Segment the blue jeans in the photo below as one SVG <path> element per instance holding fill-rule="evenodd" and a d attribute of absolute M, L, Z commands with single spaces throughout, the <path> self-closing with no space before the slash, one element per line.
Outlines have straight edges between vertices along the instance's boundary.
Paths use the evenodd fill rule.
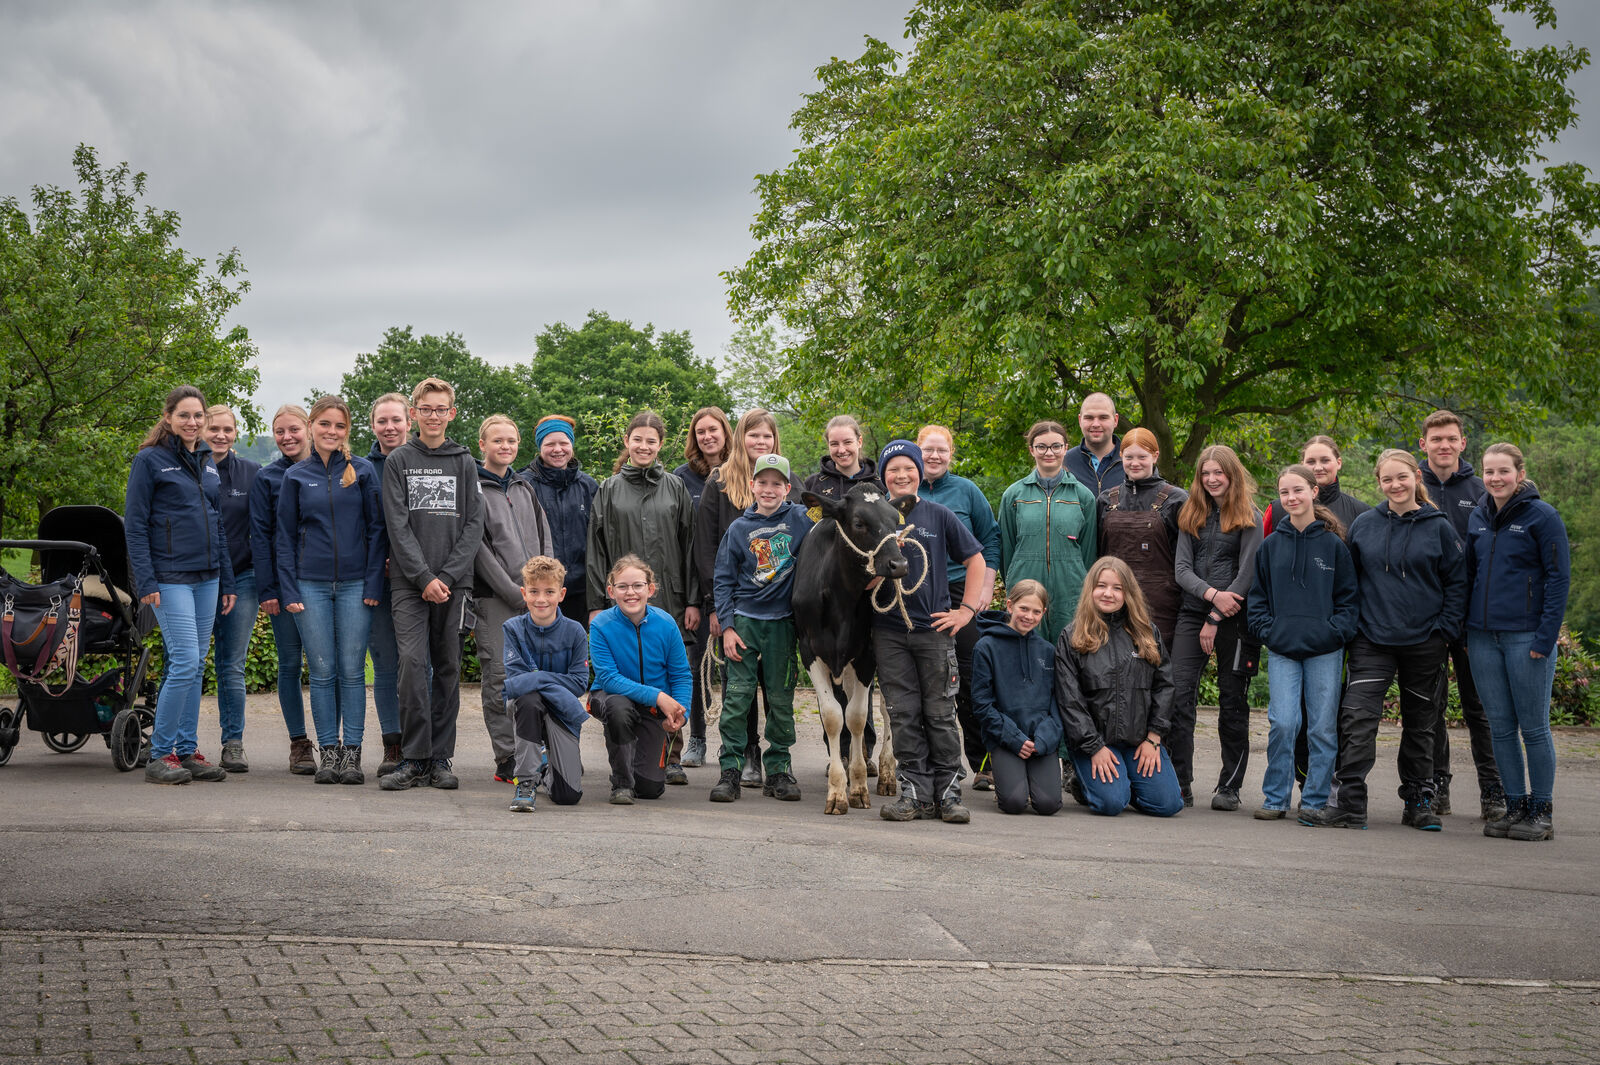
<path fill-rule="evenodd" d="M 249 644 L 258 611 L 258 600 L 253 569 L 235 574 L 236 604 L 229 613 L 218 618 L 214 633 L 214 654 L 222 744 L 243 739 L 246 683 L 245 668 Z"/>
<path fill-rule="evenodd" d="M 1495 761 L 1508 799 L 1532 798 L 1536 801 L 1552 801 L 1555 773 L 1555 761 L 1549 711 L 1556 666 L 1555 653 L 1539 660 L 1530 656 L 1534 632 L 1495 632 L 1468 630 L 1466 638 L 1472 676 L 1489 722 Z"/>
<path fill-rule="evenodd" d="M 280 606 L 279 613 L 269 616 L 277 652 L 278 669 L 277 684 L 280 709 L 290 738 L 301 737 L 306 734 L 304 706 L 301 685 L 303 654 L 299 630 L 291 614 Z"/>
<path fill-rule="evenodd" d="M 1109 783 L 1094 778 L 1089 757 L 1072 749 L 1070 756 L 1091 812 L 1103 816 L 1117 816 L 1131 803 L 1141 812 L 1154 816 L 1168 817 L 1176 815 L 1184 808 L 1180 786 L 1165 747 L 1161 752 L 1160 765 L 1155 773 L 1147 776 L 1139 772 L 1135 756 L 1135 747 L 1117 744 L 1107 745 L 1121 763 L 1115 780 Z"/>
<path fill-rule="evenodd" d="M 1269 708 L 1268 762 L 1262 785 L 1265 808 L 1287 811 L 1294 780 L 1296 739 L 1301 725 L 1303 703 L 1308 740 L 1309 759 L 1307 774 L 1301 790 L 1301 806 L 1306 809 L 1319 809 L 1327 805 L 1336 760 L 1338 707 L 1343 669 L 1344 652 L 1340 650 L 1304 659 L 1295 659 L 1268 652 Z"/>
<path fill-rule="evenodd" d="M 300 591 L 304 610 L 294 616 L 306 653 L 312 711 L 319 747 L 347 746 L 360 747 L 363 738 L 366 701 L 364 670 L 372 609 L 362 602 L 363 582 L 358 580 L 341 582 L 300 580 Z"/>
<path fill-rule="evenodd" d="M 182 757 L 195 753 L 198 743 L 198 722 L 206 653 L 209 646 L 218 607 L 219 581 L 215 578 L 195 584 L 157 584 L 161 604 L 153 609 L 163 638 L 164 668 L 151 740 L 151 757 L 156 760 L 172 753 Z"/>
<path fill-rule="evenodd" d="M 381 731 L 385 735 L 398 735 L 400 731 L 398 692 L 398 676 L 399 658 L 391 609 L 392 597 L 390 582 L 386 577 L 379 604 L 372 612 L 368 646 L 373 668 L 373 698 Z"/>

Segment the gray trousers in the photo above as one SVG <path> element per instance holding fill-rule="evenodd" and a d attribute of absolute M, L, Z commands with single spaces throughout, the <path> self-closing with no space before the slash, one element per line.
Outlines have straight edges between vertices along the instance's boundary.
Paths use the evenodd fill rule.
<path fill-rule="evenodd" d="M 961 793 L 958 781 L 962 744 L 955 707 L 955 696 L 959 683 L 954 643 L 949 635 L 930 630 L 907 632 L 900 628 L 874 627 L 873 636 L 878 681 L 886 703 L 891 724 L 894 753 L 899 763 L 899 787 L 911 800 L 943 806 L 960 801 Z"/>
<path fill-rule="evenodd" d="M 541 763 L 539 745 L 543 744 L 547 750 L 549 771 L 544 783 L 552 801 L 558 805 L 576 805 L 582 796 L 582 769 L 579 738 L 551 714 L 542 695 L 534 691 L 518 698 L 514 704 L 514 718 L 516 775 L 519 780 L 535 779 Z"/>
<path fill-rule="evenodd" d="M 521 603 L 514 609 L 497 596 L 487 595 L 476 600 L 478 620 L 474 630 L 480 664 L 482 713 L 496 762 L 503 762 L 515 755 L 515 737 L 511 716 L 504 701 L 503 624 L 512 617 L 523 612 Z"/>
<path fill-rule="evenodd" d="M 602 722 L 611 770 L 610 782 L 613 789 L 630 787 L 640 799 L 657 799 L 665 792 L 665 760 L 668 736 L 653 708 L 644 707 L 622 695 L 594 690 L 591 694 L 591 713 Z"/>
<path fill-rule="evenodd" d="M 1037 751 L 1025 760 L 1010 751 L 989 751 L 989 757 L 999 809 L 1006 814 L 1022 814 L 1031 806 L 1036 814 L 1048 816 L 1058 812 L 1063 805 L 1061 764 L 1057 753 L 1053 750 L 1048 752 Z"/>
<path fill-rule="evenodd" d="M 465 591 L 457 588 L 447 603 L 433 604 L 421 598 L 421 591 L 399 577 L 391 579 L 393 620 L 399 659 L 398 682 L 403 758 L 415 761 L 453 758 L 459 705 L 459 676 L 462 646 L 461 631 Z"/>

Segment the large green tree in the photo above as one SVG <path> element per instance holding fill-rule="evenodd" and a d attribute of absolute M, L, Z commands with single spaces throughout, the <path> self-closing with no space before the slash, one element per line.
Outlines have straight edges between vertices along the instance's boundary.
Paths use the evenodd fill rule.
<path fill-rule="evenodd" d="M 791 334 L 785 383 L 816 407 L 857 410 L 898 426 L 929 417 L 957 425 L 971 447 L 1020 460 L 1015 434 L 1034 418 L 1068 413 L 1093 388 L 1113 393 L 1124 416 L 1155 431 L 1171 471 L 1183 473 L 1207 443 L 1258 435 L 1279 419 L 1365 409 L 1390 397 L 1428 406 L 1443 394 L 1492 415 L 1514 404 L 1579 409 L 1600 393 L 1593 318 L 1583 293 L 1600 273 L 1589 235 L 1600 220 L 1600 190 L 1577 165 L 1539 168 L 1538 146 L 1574 125 L 1574 101 L 1564 82 L 1589 56 L 1572 46 L 1514 50 L 1483 0 L 925 0 L 908 16 L 909 54 L 872 39 L 859 59 L 830 61 L 792 123 L 804 143 L 788 168 L 758 177 L 757 251 L 728 276 L 732 309 L 752 324 L 776 320 Z M 1513 0 L 1502 7 L 1554 20 L 1545 0 Z"/>
<path fill-rule="evenodd" d="M 56 503 L 104 503 L 120 510 L 130 457 L 143 433 L 159 417 L 166 392 L 179 383 L 197 384 L 211 401 L 234 403 L 248 422 L 254 415 L 247 402 L 258 381 L 254 348 L 244 327 L 223 324 L 249 287 L 236 248 L 208 262 L 178 247 L 179 213 L 142 205 L 147 175 L 132 172 L 127 163 L 102 169 L 92 148 L 80 144 L 73 158 L 79 190 L 37 185 L 31 189 L 32 217 L 15 196 L 0 197 L 0 528 L 8 535 L 30 534 L 39 512 Z"/>
<path fill-rule="evenodd" d="M 599 479 L 609 474 L 627 420 L 640 409 L 652 409 L 662 416 L 670 436 L 661 458 L 670 468 L 678 463 L 689 417 L 700 406 L 730 407 L 730 398 L 710 360 L 697 357 L 687 331 L 657 331 L 650 323 L 641 328 L 593 309 L 578 329 L 557 321 L 537 336 L 535 353 L 523 372 L 528 386 L 522 405 L 524 430 L 548 413 L 571 415 L 578 424 L 577 454 L 586 469 Z"/>

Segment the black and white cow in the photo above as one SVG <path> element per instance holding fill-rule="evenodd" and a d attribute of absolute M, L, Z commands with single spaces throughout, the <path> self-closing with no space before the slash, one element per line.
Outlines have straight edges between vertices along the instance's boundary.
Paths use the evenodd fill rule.
<path fill-rule="evenodd" d="M 797 559 L 792 595 L 792 607 L 801 659 L 812 679 L 829 745 L 829 785 L 825 813 L 845 815 L 849 807 L 868 808 L 863 732 L 868 710 L 868 693 L 875 670 L 871 631 L 873 612 L 869 587 L 876 578 L 903 579 L 910 569 L 897 541 L 908 509 L 917 502 L 914 496 L 893 503 L 873 484 L 858 484 L 837 502 L 806 491 L 801 498 L 808 507 L 820 509 L 822 518 L 803 540 Z M 893 796 L 897 790 L 891 731 L 885 713 L 879 735 L 878 795 Z M 852 739 L 848 795 L 839 742 L 842 728 L 848 728 Z"/>

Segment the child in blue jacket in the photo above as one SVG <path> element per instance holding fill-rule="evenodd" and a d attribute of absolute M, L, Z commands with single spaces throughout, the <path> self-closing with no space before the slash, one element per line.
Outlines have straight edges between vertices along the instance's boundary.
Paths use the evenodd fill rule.
<path fill-rule="evenodd" d="M 982 637 L 974 648 L 972 713 L 986 746 L 999 808 L 1006 814 L 1021 814 L 1031 806 L 1036 814 L 1050 816 L 1062 808 L 1062 776 L 1058 751 L 1064 732 L 1054 698 L 1054 650 L 1036 631 L 1048 611 L 1048 593 L 1040 582 L 1028 579 L 1015 582 L 1007 596 L 1005 612 L 987 610 L 977 620 Z"/>
<path fill-rule="evenodd" d="M 626 554 L 613 565 L 606 580 L 606 592 L 616 605 L 597 614 L 590 624 L 590 655 L 595 675 L 589 712 L 602 722 L 611 769 L 611 804 L 632 805 L 636 799 L 657 799 L 665 791 L 667 736 L 684 726 L 687 702 L 692 698 L 692 673 L 679 626 L 669 613 L 649 604 L 657 589 L 654 572 L 638 555 Z"/>
<path fill-rule="evenodd" d="M 564 566 L 554 558 L 542 555 L 531 558 L 521 568 L 521 596 L 528 610 L 503 622 L 504 700 L 512 715 L 515 740 L 515 793 L 509 809 L 513 812 L 534 812 L 536 787 L 543 786 L 557 805 L 575 805 L 582 796 L 579 735 L 587 714 L 580 697 L 589 683 L 589 639 L 581 624 L 561 612 L 561 604 L 566 594 Z M 545 746 L 549 758 L 542 766 L 539 746 Z"/>

